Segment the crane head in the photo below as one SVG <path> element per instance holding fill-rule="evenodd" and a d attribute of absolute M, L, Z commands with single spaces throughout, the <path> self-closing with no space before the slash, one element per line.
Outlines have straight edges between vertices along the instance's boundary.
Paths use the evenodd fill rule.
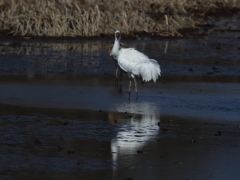
<path fill-rule="evenodd" d="M 120 31 L 118 30 L 116 31 L 115 32 L 115 36 L 118 40 L 121 36 Z"/>

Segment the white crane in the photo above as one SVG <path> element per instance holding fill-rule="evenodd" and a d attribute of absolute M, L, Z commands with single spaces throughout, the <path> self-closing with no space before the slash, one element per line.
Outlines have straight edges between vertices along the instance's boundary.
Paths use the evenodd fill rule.
<path fill-rule="evenodd" d="M 131 79 L 132 78 L 134 79 L 136 96 L 136 100 L 138 97 L 137 83 L 135 77 L 136 76 L 141 76 L 143 80 L 147 82 L 152 80 L 155 82 L 161 74 L 161 71 L 160 66 L 157 61 L 153 59 L 149 59 L 146 55 L 140 52 L 133 48 L 120 48 L 121 34 L 119 30 L 118 29 L 115 33 L 115 38 L 114 45 L 112 51 L 112 55 L 114 59 L 117 59 L 118 64 L 121 69 L 128 73 L 128 77 L 130 78 L 129 83 L 129 92 L 128 90 L 129 95 L 129 99 L 130 99 L 131 87 L 132 86 Z"/>

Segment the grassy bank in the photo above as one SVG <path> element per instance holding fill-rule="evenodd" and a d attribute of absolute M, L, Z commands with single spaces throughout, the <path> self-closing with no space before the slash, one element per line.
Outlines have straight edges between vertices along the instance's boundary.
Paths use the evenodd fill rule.
<path fill-rule="evenodd" d="M 240 11 L 240 0 L 125 0 L 121 1 L 111 0 L 30 0 L 0 0 L 0 31 L 6 31 L 9 35 L 18 36 L 79 36 L 88 37 L 106 35 L 112 35 L 116 29 L 121 30 L 124 34 L 129 35 L 136 33 L 145 33 L 156 36 L 182 36 L 181 29 L 195 29 L 204 24 L 204 18 L 211 16 L 221 16 L 230 15 Z"/>

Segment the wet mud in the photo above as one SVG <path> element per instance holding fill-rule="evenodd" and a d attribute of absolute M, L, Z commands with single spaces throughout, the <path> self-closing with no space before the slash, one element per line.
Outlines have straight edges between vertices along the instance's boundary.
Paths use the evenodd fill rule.
<path fill-rule="evenodd" d="M 115 86 L 115 66 L 113 60 L 108 53 L 108 47 L 114 41 L 106 39 L 91 40 L 73 39 L 3 38 L 0 43 L 0 168 L 0 179 L 99 179 L 114 180 L 177 179 L 192 179 L 196 180 L 209 179 L 230 179 L 234 180 L 239 178 L 240 143 L 240 126 L 239 122 L 240 112 L 239 78 L 240 72 L 239 65 L 240 57 L 239 32 L 233 31 L 223 34 L 222 32 L 211 34 L 203 38 L 170 39 L 156 40 L 147 38 L 138 40 L 122 40 L 127 44 L 143 52 L 160 63 L 162 70 L 162 74 L 157 83 L 141 83 L 141 79 L 137 78 L 139 86 L 139 99 L 135 100 L 135 93 L 130 94 L 132 99 L 128 100 L 128 80 L 127 75 L 123 74 L 122 80 L 118 87 Z"/>

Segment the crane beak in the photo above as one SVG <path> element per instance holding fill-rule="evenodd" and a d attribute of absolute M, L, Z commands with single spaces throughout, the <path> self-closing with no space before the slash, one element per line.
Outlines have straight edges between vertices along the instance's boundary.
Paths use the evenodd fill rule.
<path fill-rule="evenodd" d="M 119 39 L 120 35 L 120 33 L 118 32 L 116 32 L 116 38 Z"/>

